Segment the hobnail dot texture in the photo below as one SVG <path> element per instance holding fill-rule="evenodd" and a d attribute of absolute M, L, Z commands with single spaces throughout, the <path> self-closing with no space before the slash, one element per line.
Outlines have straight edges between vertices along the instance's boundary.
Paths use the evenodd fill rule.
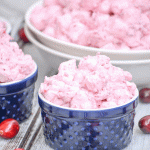
<path fill-rule="evenodd" d="M 44 131 L 45 140 L 48 145 L 56 150 L 63 150 L 61 149 L 68 150 L 119 150 L 125 148 L 131 141 L 132 136 L 133 132 L 134 120 L 134 111 L 119 118 L 100 119 L 98 120 L 80 120 L 64 118 L 52 116 L 50 116 L 43 111 L 41 112 L 44 125 L 43 127 Z"/>
<path fill-rule="evenodd" d="M 16 93 L 10 93 L 6 95 L 0 95 L 0 122 L 8 118 L 13 118 L 17 120 L 19 122 L 21 122 L 28 118 L 30 116 L 32 109 L 32 101 L 34 93 L 34 90 L 35 84 L 32 84 L 31 86 L 23 90 Z"/>

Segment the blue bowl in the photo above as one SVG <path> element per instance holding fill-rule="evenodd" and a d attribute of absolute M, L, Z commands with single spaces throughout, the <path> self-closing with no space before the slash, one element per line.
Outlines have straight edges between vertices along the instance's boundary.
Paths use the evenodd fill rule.
<path fill-rule="evenodd" d="M 114 108 L 104 109 L 86 110 L 67 108 L 56 105 L 49 102 L 39 93 L 38 98 L 39 104 L 41 108 L 41 112 L 43 123 L 44 134 L 46 143 L 52 148 L 56 150 L 114 150 L 119 150 L 125 148 L 131 141 L 133 132 L 135 109 L 138 103 L 138 89 L 136 95 L 131 101 L 123 105 Z"/>
<path fill-rule="evenodd" d="M 32 101 L 34 93 L 35 83 L 37 79 L 38 73 L 38 69 L 37 64 L 35 70 L 35 71 L 27 77 L 26 78 L 22 80 L 5 83 L 0 83 L 0 122 L 8 118 L 13 118 L 17 120 L 20 123 L 29 117 L 32 111 Z"/>

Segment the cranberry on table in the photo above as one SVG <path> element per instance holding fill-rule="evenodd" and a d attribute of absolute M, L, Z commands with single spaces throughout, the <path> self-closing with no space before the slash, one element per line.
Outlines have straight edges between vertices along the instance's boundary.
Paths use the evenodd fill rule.
<path fill-rule="evenodd" d="M 7 119 L 0 123 L 0 137 L 8 139 L 12 138 L 18 134 L 16 133 L 18 133 L 20 128 L 19 123 L 14 119 L 11 118 Z"/>
<path fill-rule="evenodd" d="M 18 34 L 21 40 L 23 40 L 23 42 L 28 43 L 29 42 L 28 38 L 27 38 L 25 33 L 24 28 L 21 28 L 18 32 Z"/>
<path fill-rule="evenodd" d="M 140 90 L 139 93 L 139 98 L 141 102 L 146 103 L 150 103 L 150 88 L 144 88 Z"/>
<path fill-rule="evenodd" d="M 17 150 L 25 150 L 21 148 L 16 148 L 18 149 L 14 149 Z"/>
<path fill-rule="evenodd" d="M 140 129 L 142 129 L 140 130 L 147 134 L 150 134 L 150 115 L 146 115 L 148 116 L 145 116 L 140 119 L 138 124 Z"/>

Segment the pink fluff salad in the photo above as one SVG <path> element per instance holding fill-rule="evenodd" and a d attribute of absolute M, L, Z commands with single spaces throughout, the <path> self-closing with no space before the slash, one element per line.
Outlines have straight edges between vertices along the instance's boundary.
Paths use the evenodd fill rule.
<path fill-rule="evenodd" d="M 25 55 L 22 50 L 21 50 L 16 42 L 10 42 L 10 40 L 12 40 L 11 36 L 6 33 L 6 29 L 4 28 L 0 28 L 0 83 L 4 83 L 8 82 L 21 80 L 25 78 L 32 73 L 35 69 L 36 65 L 34 61 L 33 61 L 31 56 L 27 54 Z"/>
<path fill-rule="evenodd" d="M 112 65 L 108 56 L 102 55 L 97 54 L 96 56 L 89 56 L 82 58 L 84 59 L 79 62 L 78 69 L 76 65 L 76 60 L 71 60 L 64 62 L 60 64 L 58 74 L 51 77 L 45 77 L 44 83 L 41 84 L 39 91 L 43 96 L 46 100 L 57 105 L 71 108 L 84 109 L 100 109 L 105 108 L 116 107 L 124 104 L 128 102 L 135 96 L 136 86 L 133 82 L 128 82 L 132 80 L 132 76 L 130 73 Z"/>
<path fill-rule="evenodd" d="M 112 50 L 150 50 L 150 0 L 44 0 L 42 5 L 35 7 L 31 14 L 30 20 L 34 27 L 42 32 L 47 35 L 63 41 L 69 42 L 85 46 L 107 49 Z"/>

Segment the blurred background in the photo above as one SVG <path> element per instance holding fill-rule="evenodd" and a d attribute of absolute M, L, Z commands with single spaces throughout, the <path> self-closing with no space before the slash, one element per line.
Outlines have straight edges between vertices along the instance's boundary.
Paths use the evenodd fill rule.
<path fill-rule="evenodd" d="M 30 6 L 37 1 L 39 0 L 0 0 L 0 16 L 3 17 L 4 17 L 9 20 L 12 26 L 12 27 L 16 25 L 17 25 L 18 22 L 23 18 L 25 13 Z"/>

